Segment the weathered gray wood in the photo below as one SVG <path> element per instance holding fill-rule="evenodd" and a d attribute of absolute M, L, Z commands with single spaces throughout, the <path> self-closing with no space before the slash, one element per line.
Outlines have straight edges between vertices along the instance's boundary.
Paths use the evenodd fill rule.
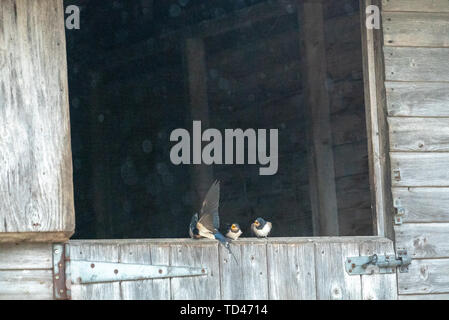
<path fill-rule="evenodd" d="M 449 294 L 444 293 L 442 294 L 438 294 L 410 295 L 399 295 L 399 300 L 444 300 L 449 300 Z"/>
<path fill-rule="evenodd" d="M 389 46 L 416 46 L 449 47 L 449 13 L 436 13 L 394 12 L 385 12 L 382 16 L 384 35 L 384 45 Z"/>
<path fill-rule="evenodd" d="M 74 233 L 74 213 L 68 94 L 63 0 L 24 1 L 6 0 L 0 2 L 0 19 L 2 26 L 0 30 L 0 124 L 0 222 L 0 242 L 13 240 L 44 241 L 67 239 Z"/>
<path fill-rule="evenodd" d="M 386 90 L 388 110 L 388 114 L 391 116 L 413 116 L 436 117 L 440 116 L 445 117 L 449 116 L 449 109 L 448 105 L 449 97 L 449 83 L 436 83 L 390 82 L 385 82 Z"/>
<path fill-rule="evenodd" d="M 100 261 L 103 262 L 119 262 L 119 245 L 111 241 L 108 243 L 98 243 L 79 240 L 81 241 L 74 240 L 76 241 L 70 241 L 70 259 L 75 260 Z M 120 286 L 120 282 L 110 282 L 106 283 L 80 284 L 71 284 L 71 295 L 73 300 L 118 300 L 123 298 L 121 294 Z"/>
<path fill-rule="evenodd" d="M 277 244 L 273 243 L 268 245 L 267 252 L 269 271 L 269 299 L 282 300 L 312 300 L 316 299 L 315 275 L 315 269 L 314 246 L 312 243 L 305 243 Z"/>
<path fill-rule="evenodd" d="M 373 210 L 376 216 L 374 228 L 375 234 L 393 239 L 394 236 L 391 213 L 393 212 L 390 189 L 391 185 L 390 171 L 389 170 L 390 164 L 388 154 L 389 150 L 388 127 L 386 116 L 386 107 L 384 89 L 384 60 L 382 48 L 382 33 L 374 29 L 366 28 L 366 8 L 371 5 L 379 6 L 381 3 L 377 0 L 362 0 L 360 4 L 362 38 L 362 42 L 364 85 L 366 116 L 366 122 L 368 142 L 368 160 Z"/>
<path fill-rule="evenodd" d="M 401 204 L 397 206 L 404 208 L 405 212 L 403 218 L 402 218 L 404 222 L 449 222 L 449 188 L 405 188 L 393 188 L 392 190 L 394 202 L 399 201 Z"/>
<path fill-rule="evenodd" d="M 398 286 L 399 294 L 419 294 L 442 293 L 449 293 L 449 272 L 447 271 L 449 268 L 449 259 L 427 259 L 423 260 L 413 260 L 411 265 L 409 267 L 409 273 L 398 273 Z"/>
<path fill-rule="evenodd" d="M 362 298 L 365 300 L 397 300 L 397 289 L 396 274 L 392 274 L 385 274 L 363 275 L 361 276 L 362 286 Z M 394 247 L 392 241 L 388 242 L 368 241 L 360 243 L 360 255 L 371 255 L 375 254 L 382 255 L 395 255 Z"/>
<path fill-rule="evenodd" d="M 0 270 L 17 269 L 53 269 L 52 258 L 52 245 L 49 243 L 11 243 L 9 244 L 0 244 Z"/>
<path fill-rule="evenodd" d="M 145 243 L 140 243 L 138 244 L 126 244 L 120 245 L 120 262 L 127 263 L 135 263 L 159 265 L 169 265 L 170 251 L 170 245 L 156 245 Z M 128 300 L 170 300 L 170 279 L 153 279 L 137 281 L 124 281 L 120 283 L 123 299 Z"/>
<path fill-rule="evenodd" d="M 447 62 L 449 59 L 449 48 L 432 48 L 410 47 L 384 47 L 385 65 L 385 70 L 386 80 L 397 81 L 449 81 L 449 65 Z"/>
<path fill-rule="evenodd" d="M 396 243 L 398 248 L 406 248 L 409 254 L 414 258 L 438 258 L 449 257 L 449 223 L 408 223 L 396 226 L 395 225 Z"/>
<path fill-rule="evenodd" d="M 0 300 L 49 300 L 53 299 L 53 284 L 52 269 L 48 270 L 18 270 L 0 271 Z"/>
<path fill-rule="evenodd" d="M 171 298 L 177 300 L 181 299 L 194 300 L 204 300 L 208 299 L 213 300 L 221 298 L 220 291 L 220 276 L 218 256 L 218 242 L 207 243 L 200 240 L 193 243 L 192 242 L 182 245 L 172 245 L 170 256 L 171 265 L 178 266 L 204 267 L 209 270 L 206 276 L 179 278 L 171 278 Z"/>
<path fill-rule="evenodd" d="M 440 187 L 449 186 L 449 172 L 448 168 L 449 160 L 449 153 L 443 152 L 391 152 L 392 185 L 395 187 L 406 186 L 412 187 L 415 186 L 435 186 Z"/>
<path fill-rule="evenodd" d="M 332 137 L 331 132 L 329 98 L 326 87 L 326 55 L 324 33 L 323 8 L 322 3 L 316 2 L 311 3 L 305 2 L 299 12 L 298 17 L 302 32 L 301 36 L 304 42 L 304 68 L 306 75 L 304 82 L 305 92 L 310 120 L 309 135 L 310 175 L 311 201 L 317 201 L 312 206 L 315 224 L 319 225 L 318 231 L 320 235 L 338 235 L 338 212 L 336 196 L 334 162 L 334 157 L 332 147 Z"/>
<path fill-rule="evenodd" d="M 268 287 L 268 271 L 267 267 L 266 244 L 264 240 L 255 240 L 249 244 L 247 240 L 244 244 L 239 244 L 239 241 L 234 241 L 231 248 L 237 259 L 237 263 L 223 246 L 219 246 L 220 256 L 221 290 L 221 298 L 233 300 L 236 299 L 247 299 L 252 300 L 256 299 L 263 300 L 269 298 Z"/>
<path fill-rule="evenodd" d="M 382 0 L 382 11 L 408 11 L 431 12 L 449 12 L 449 3 L 445 0 Z"/>
<path fill-rule="evenodd" d="M 361 280 L 360 276 L 350 276 L 345 272 L 344 264 L 346 257 L 355 256 L 359 255 L 359 243 L 315 243 L 316 280 L 317 299 L 324 300 L 359 300 L 362 298 L 361 287 Z"/>
<path fill-rule="evenodd" d="M 449 118 L 420 118 L 414 117 L 410 118 L 402 117 L 389 117 L 388 121 L 390 128 L 390 139 L 391 151 L 449 151 Z"/>

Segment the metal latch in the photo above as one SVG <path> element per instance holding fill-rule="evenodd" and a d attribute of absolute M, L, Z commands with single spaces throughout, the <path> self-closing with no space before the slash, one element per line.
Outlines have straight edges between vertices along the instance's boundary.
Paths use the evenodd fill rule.
<path fill-rule="evenodd" d="M 177 266 L 157 265 L 105 262 L 81 260 L 72 260 L 69 256 L 69 244 L 53 244 L 53 271 L 54 293 L 55 299 L 70 299 L 70 288 L 71 284 L 78 284 L 97 283 L 119 281 L 144 280 L 149 279 L 179 277 L 200 276 L 207 275 L 207 269 L 200 267 Z"/>
<path fill-rule="evenodd" d="M 374 254 L 370 256 L 363 256 L 351 257 L 347 258 L 345 264 L 345 268 L 348 274 L 353 275 L 385 274 L 394 273 L 396 267 L 399 267 L 399 272 L 404 273 L 408 272 L 408 267 L 411 263 L 411 259 L 406 250 L 400 248 L 397 252 L 397 258 L 393 255 L 380 255 Z"/>

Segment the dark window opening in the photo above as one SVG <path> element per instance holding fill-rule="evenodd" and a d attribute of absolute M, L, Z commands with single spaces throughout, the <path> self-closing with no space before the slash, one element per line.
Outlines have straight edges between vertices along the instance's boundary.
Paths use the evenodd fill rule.
<path fill-rule="evenodd" d="M 204 192 L 213 179 L 221 180 L 220 216 L 222 224 L 238 222 L 246 235 L 250 237 L 249 224 L 259 216 L 273 222 L 272 236 L 285 237 L 327 235 L 315 230 L 317 206 L 322 205 L 313 194 L 313 171 L 322 173 L 310 150 L 313 138 L 310 100 L 307 93 L 317 88 L 308 86 L 306 69 L 309 63 L 304 55 L 304 18 L 290 1 L 213 0 L 154 0 L 124 1 L 65 0 L 63 5 L 77 4 L 81 9 L 80 30 L 66 30 L 76 219 L 76 232 L 73 238 L 188 238 L 188 225 L 192 214 L 199 209 Z M 322 7 L 325 75 L 330 141 L 324 142 L 333 161 L 333 179 L 338 225 L 338 235 L 373 235 L 364 98 L 360 12 L 358 0 L 323 1 Z M 278 129 L 278 169 L 275 175 L 261 176 L 259 172 L 260 164 L 218 165 L 174 165 L 170 160 L 170 151 L 175 143 L 169 140 L 173 129 L 185 128 L 192 134 L 192 120 L 202 120 L 203 129 L 216 128 L 224 135 L 224 129 Z"/>

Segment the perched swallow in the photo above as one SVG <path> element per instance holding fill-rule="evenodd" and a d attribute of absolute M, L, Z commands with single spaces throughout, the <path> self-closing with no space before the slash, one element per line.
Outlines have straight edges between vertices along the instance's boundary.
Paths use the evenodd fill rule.
<path fill-rule="evenodd" d="M 258 217 L 251 225 L 251 230 L 253 234 L 259 238 L 266 238 L 269 234 L 271 231 L 272 227 L 272 223 L 268 221 L 266 221 L 262 218 Z"/>
<path fill-rule="evenodd" d="M 220 223 L 219 222 L 219 213 L 218 213 L 220 193 L 220 185 L 218 181 L 215 181 L 212 185 L 207 193 L 205 198 L 202 204 L 202 207 L 200 211 L 199 218 L 194 216 L 192 217 L 190 229 L 193 236 L 197 234 L 200 239 L 201 237 L 208 238 L 214 240 L 218 240 L 229 252 L 234 258 L 237 261 L 235 257 L 230 248 L 230 241 L 227 239 L 218 231 Z M 197 220 L 195 226 L 197 228 L 192 228 L 192 222 L 194 223 L 196 218 Z"/>
<path fill-rule="evenodd" d="M 242 232 L 239 225 L 235 223 L 234 224 L 228 225 L 226 231 L 225 236 L 233 240 L 237 240 L 242 233 Z"/>

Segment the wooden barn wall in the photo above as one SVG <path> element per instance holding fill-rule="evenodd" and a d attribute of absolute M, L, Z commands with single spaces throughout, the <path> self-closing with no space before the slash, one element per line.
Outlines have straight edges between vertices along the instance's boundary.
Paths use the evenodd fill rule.
<path fill-rule="evenodd" d="M 206 276 L 84 284 L 71 284 L 71 296 L 72 300 L 111 299 L 123 300 L 134 299 L 168 300 L 173 299 L 202 300 L 232 299 L 285 299 L 302 300 L 309 299 L 332 300 L 362 299 L 366 300 L 379 299 L 397 299 L 396 274 L 379 275 L 351 276 L 346 273 L 344 265 L 346 257 L 373 254 L 394 254 L 393 244 L 391 240 L 374 237 L 323 237 L 319 238 L 271 238 L 267 240 L 245 238 L 233 242 L 232 249 L 236 257 L 237 264 L 224 248 L 215 241 L 205 240 L 173 239 L 131 240 L 70 240 L 70 260 L 80 260 L 182 266 L 204 267 L 209 271 Z M 0 299 L 52 299 L 52 244 L 11 244 L 0 246 Z"/>
<path fill-rule="evenodd" d="M 373 229 L 369 175 L 366 121 L 364 99 L 362 49 L 360 21 L 360 8 L 358 0 L 338 0 L 336 1 L 324 1 L 325 36 L 328 74 L 327 85 L 330 101 L 330 112 L 334 159 L 339 225 L 339 235 L 345 236 L 356 235 L 373 235 Z"/>
<path fill-rule="evenodd" d="M 384 36 L 385 80 L 391 153 L 392 190 L 395 206 L 405 208 L 403 224 L 395 226 L 396 248 L 406 248 L 413 259 L 409 273 L 398 273 L 399 299 L 449 299 L 449 293 L 449 184 L 449 62 L 449 2 L 445 0 L 384 0 L 382 11 L 383 32 Z"/>

